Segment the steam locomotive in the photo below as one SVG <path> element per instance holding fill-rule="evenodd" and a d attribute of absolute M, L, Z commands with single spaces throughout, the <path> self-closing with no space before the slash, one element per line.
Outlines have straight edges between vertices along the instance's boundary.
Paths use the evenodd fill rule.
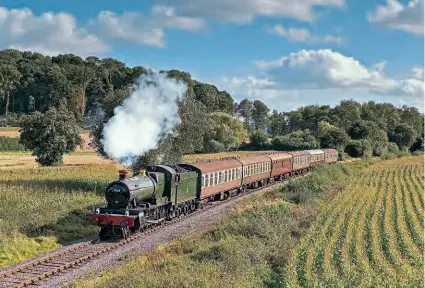
<path fill-rule="evenodd" d="M 138 231 L 142 231 L 151 225 L 159 224 L 201 208 L 208 202 L 224 200 L 247 190 L 267 185 L 274 181 L 281 181 L 296 175 L 303 174 L 317 166 L 338 162 L 338 153 L 336 149 L 311 150 L 288 152 L 276 152 L 258 155 L 234 157 L 199 162 L 188 164 L 166 165 L 155 165 L 147 167 L 145 175 L 141 176 L 129 177 L 129 170 L 119 170 L 119 180 L 111 182 L 107 187 L 105 194 L 107 205 L 95 208 L 93 213 L 89 214 L 89 220 L 100 227 L 99 238 L 102 240 L 110 238 L 126 238 Z"/>

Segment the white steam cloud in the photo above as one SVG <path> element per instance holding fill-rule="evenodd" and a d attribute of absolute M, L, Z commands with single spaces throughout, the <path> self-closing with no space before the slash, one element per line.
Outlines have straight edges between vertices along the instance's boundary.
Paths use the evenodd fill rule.
<path fill-rule="evenodd" d="M 182 98 L 188 87 L 184 83 L 168 78 L 162 73 L 145 76 L 140 77 L 140 84 L 136 91 L 119 106 L 114 109 L 114 116 L 108 121 L 103 130 L 103 137 L 102 142 L 104 149 L 108 156 L 115 160 L 120 162 L 126 166 L 130 166 L 137 156 L 141 156 L 149 150 L 157 148 L 158 142 L 164 135 L 171 134 L 174 127 L 181 122 L 178 112 L 177 100 Z"/>

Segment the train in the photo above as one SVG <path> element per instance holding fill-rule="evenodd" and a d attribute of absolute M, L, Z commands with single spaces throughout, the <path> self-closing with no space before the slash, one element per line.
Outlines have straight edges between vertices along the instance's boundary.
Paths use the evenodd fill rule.
<path fill-rule="evenodd" d="M 211 202 L 225 200 L 248 190 L 266 186 L 272 182 L 281 181 L 297 175 L 303 174 L 319 166 L 336 163 L 338 159 L 338 151 L 334 149 L 315 149 L 311 150 L 284 152 L 274 152 L 203 161 L 188 164 L 162 165 L 153 165 L 146 168 L 144 176 L 137 175 L 129 176 L 130 170 L 119 170 L 119 179 L 107 185 L 105 193 L 106 205 L 99 207 L 95 207 L 93 212 L 87 217 L 90 222 L 100 227 L 99 239 L 104 240 L 114 238 L 125 239 L 134 233 L 145 230 L 152 225 L 160 224 L 199 209 Z"/>

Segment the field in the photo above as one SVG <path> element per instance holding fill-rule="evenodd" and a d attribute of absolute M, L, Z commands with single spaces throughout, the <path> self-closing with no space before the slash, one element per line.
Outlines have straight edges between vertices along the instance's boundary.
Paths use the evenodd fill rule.
<path fill-rule="evenodd" d="M 0 127 L 0 137 L 3 136 L 11 138 L 19 138 L 20 134 L 19 132 L 19 128 L 15 127 Z M 84 151 L 89 152 L 94 150 L 89 146 L 90 141 L 89 136 L 89 131 L 85 131 L 80 132 L 80 136 L 84 139 L 84 143 L 82 148 L 78 147 L 77 147 L 76 151 Z"/>
<path fill-rule="evenodd" d="M 289 269 L 293 286 L 312 287 L 320 286 L 351 287 L 423 287 L 423 268 L 424 200 L 423 157 L 409 157 L 379 163 L 379 165 L 373 165 L 362 173 L 361 177 L 352 183 L 349 189 L 337 197 L 327 206 L 310 232 L 303 240 Z"/>

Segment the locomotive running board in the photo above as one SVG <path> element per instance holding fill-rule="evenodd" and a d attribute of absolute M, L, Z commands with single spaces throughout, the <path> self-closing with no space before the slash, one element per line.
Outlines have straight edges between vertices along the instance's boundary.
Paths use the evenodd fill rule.
<path fill-rule="evenodd" d="M 149 224 L 157 224 L 162 222 L 165 221 L 165 218 L 160 218 L 162 219 L 154 220 L 147 220 L 146 222 Z"/>

